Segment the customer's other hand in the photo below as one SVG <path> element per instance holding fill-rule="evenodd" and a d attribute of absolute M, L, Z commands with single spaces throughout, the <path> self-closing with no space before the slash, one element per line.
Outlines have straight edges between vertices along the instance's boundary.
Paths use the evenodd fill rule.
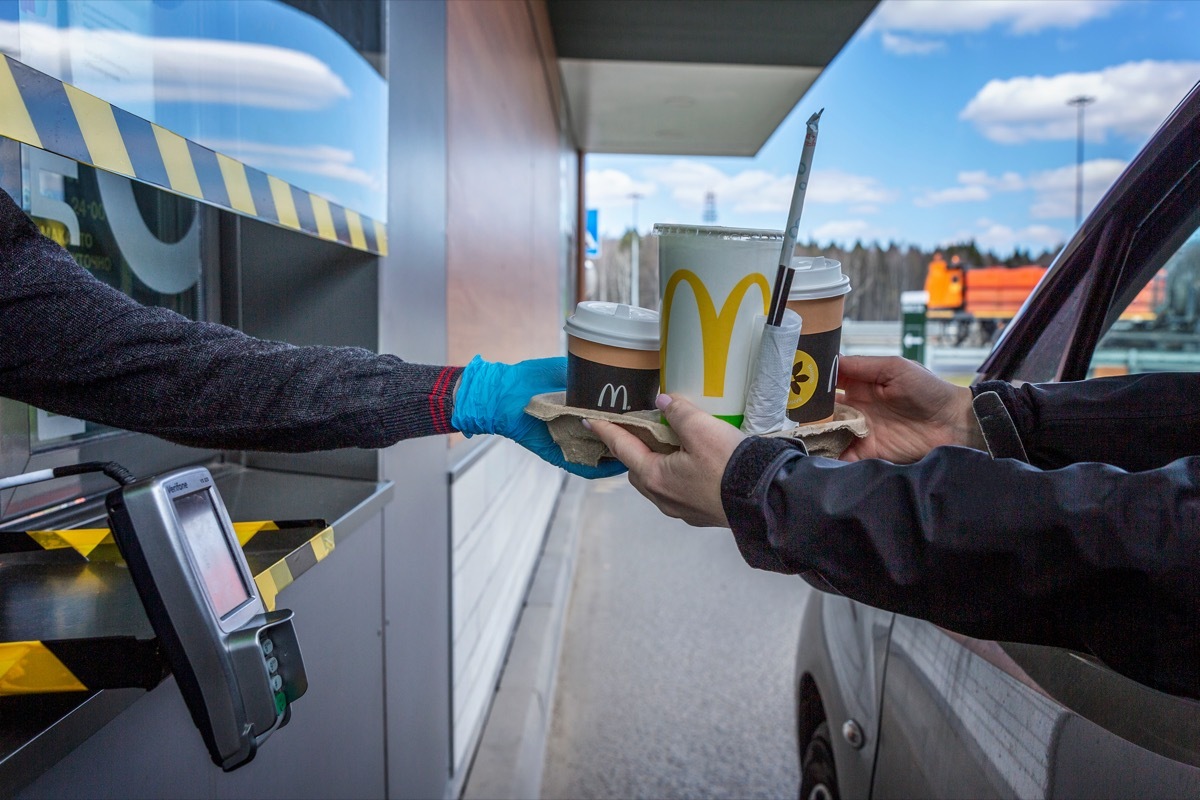
<path fill-rule="evenodd" d="M 544 393 L 566 391 L 567 358 L 561 357 L 528 360 L 513 364 L 489 362 L 477 356 L 463 370 L 455 398 L 451 425 L 468 437 L 483 433 L 500 435 L 511 439 L 550 463 L 585 478 L 601 478 L 623 473 L 626 466 L 616 461 L 606 461 L 594 467 L 568 462 L 559 447 L 553 440 L 545 423 L 525 413 L 525 407 L 533 396 Z"/>
<path fill-rule="evenodd" d="M 958 445 L 986 449 L 972 406 L 972 395 L 969 388 L 957 386 L 941 379 L 918 363 L 898 357 L 845 356 L 840 359 L 837 385 L 845 392 L 840 401 L 861 411 L 867 418 L 868 436 L 854 441 L 841 457 L 845 462 L 878 457 L 896 463 L 911 463 L 921 459 L 933 448 L 944 445 Z"/>
<path fill-rule="evenodd" d="M 682 443 L 681 450 L 665 455 L 651 451 L 641 440 L 617 425 L 599 420 L 590 420 L 589 425 L 614 455 L 628 466 L 630 483 L 666 514 L 696 526 L 729 526 L 721 501 L 721 483 L 728 460 L 745 436 L 739 429 L 703 411 L 684 399 L 660 394 L 656 403 Z"/>

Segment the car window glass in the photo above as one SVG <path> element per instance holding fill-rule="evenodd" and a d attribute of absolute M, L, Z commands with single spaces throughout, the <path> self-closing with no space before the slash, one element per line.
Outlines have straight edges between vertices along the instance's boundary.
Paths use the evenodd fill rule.
<path fill-rule="evenodd" d="M 1090 362 L 1088 377 L 1172 371 L 1200 372 L 1200 230 L 1193 229 L 1191 234 L 1159 267 L 1128 288 L 1115 303 L 1119 313 L 1099 342 Z"/>

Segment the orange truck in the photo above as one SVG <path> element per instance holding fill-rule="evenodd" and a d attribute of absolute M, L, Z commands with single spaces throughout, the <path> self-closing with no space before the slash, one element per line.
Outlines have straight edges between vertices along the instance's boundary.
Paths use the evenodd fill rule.
<path fill-rule="evenodd" d="M 979 339 L 979 343 L 990 342 L 998 331 L 1011 320 L 1044 275 L 1046 268 L 1038 265 L 1011 267 L 999 266 L 965 267 L 956 255 L 948 261 L 939 252 L 930 262 L 924 287 L 929 295 L 927 320 L 955 324 L 954 338 L 958 344 L 969 338 Z M 1153 323 L 1165 299 L 1165 277 L 1160 274 L 1142 290 L 1121 315 L 1121 320 L 1128 323 Z"/>
<path fill-rule="evenodd" d="M 924 288 L 929 294 L 927 318 L 946 320 L 965 317 L 977 320 L 993 320 L 1005 322 L 1012 318 L 1043 276 L 1046 268 L 1036 265 L 1013 267 L 994 266 L 967 268 L 962 265 L 956 255 L 948 261 L 939 254 L 930 261 Z"/>

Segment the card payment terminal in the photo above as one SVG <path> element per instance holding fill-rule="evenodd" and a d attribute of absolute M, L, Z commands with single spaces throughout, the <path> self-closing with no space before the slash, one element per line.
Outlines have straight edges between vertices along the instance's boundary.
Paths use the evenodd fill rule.
<path fill-rule="evenodd" d="M 108 495 L 106 503 L 113 536 L 130 570 L 145 609 L 192 716 L 215 763 L 228 772 L 252 760 L 260 743 L 290 719 L 290 705 L 307 691 L 307 679 L 289 610 L 266 611 L 211 474 L 205 468 L 192 468 L 122 486 Z"/>

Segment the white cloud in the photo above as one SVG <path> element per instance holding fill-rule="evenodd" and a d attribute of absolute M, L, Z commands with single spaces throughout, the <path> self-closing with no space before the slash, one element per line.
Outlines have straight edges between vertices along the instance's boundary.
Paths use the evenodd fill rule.
<path fill-rule="evenodd" d="M 631 194 L 638 194 L 645 198 L 657 193 L 657 187 L 654 183 L 638 181 L 626 173 L 615 169 L 604 170 L 588 170 L 585 180 L 586 204 L 588 208 L 596 208 L 616 206 L 628 206 L 632 203 Z"/>
<path fill-rule="evenodd" d="M 1076 202 L 1076 167 L 1072 165 L 1036 173 L 1030 177 L 1029 182 L 1036 194 L 1030 209 L 1031 216 L 1036 219 L 1074 219 Z M 1125 162 L 1113 159 L 1099 159 L 1085 162 L 1082 171 L 1082 211 L 1085 216 L 1095 205 L 1127 166 Z"/>
<path fill-rule="evenodd" d="M 985 171 L 963 171 L 958 174 L 959 185 L 943 189 L 929 190 L 914 198 L 914 205 L 925 208 L 947 203 L 978 202 L 990 199 L 996 191 L 1016 191 L 1025 187 L 1025 182 L 1017 173 L 1009 172 L 997 177 L 992 176 Z"/>
<path fill-rule="evenodd" d="M 1000 253 L 1009 252 L 1018 247 L 1032 250 L 1045 249 L 1052 249 L 1062 244 L 1065 240 L 1064 231 L 1045 225 L 1032 225 L 1018 229 L 987 219 L 979 219 L 976 224 L 976 229 L 959 234 L 962 239 L 973 238 L 980 248 Z"/>
<path fill-rule="evenodd" d="M 900 31 L 939 34 L 979 33 L 993 27 L 1005 28 L 1012 34 L 1033 34 L 1049 28 L 1071 29 L 1108 15 L 1120 4 L 1119 0 L 1055 0 L 1051 2 L 1031 0 L 903 0 L 884 0 L 867 22 L 867 30 Z"/>
<path fill-rule="evenodd" d="M 76 63 L 82 58 L 103 58 L 108 65 L 153 63 L 153 70 L 126 70 L 103 81 L 103 98 L 117 106 L 154 102 L 231 103 L 262 108 L 290 110 L 319 110 L 351 96 L 349 87 L 326 63 L 307 53 L 279 46 L 211 39 L 151 37 L 122 31 L 75 28 L 59 29 L 30 22 L 20 27 L 19 48 L 21 60 L 35 67 L 52 66 L 48 71 L 62 75 L 61 65 Z M 13 53 L 17 52 L 16 23 L 0 23 L 0 49 Z M 93 92 L 95 87 L 81 81 L 78 88 Z"/>
<path fill-rule="evenodd" d="M 889 238 L 885 231 L 874 227 L 864 220 L 855 219 L 831 221 L 821 225 L 813 230 L 811 238 L 818 242 L 848 246 L 857 241 L 884 241 Z"/>
<path fill-rule="evenodd" d="M 19 45 L 20 41 L 19 30 L 19 23 L 0 21 L 0 53 L 5 53 L 14 57 L 18 57 L 20 50 Z"/>
<path fill-rule="evenodd" d="M 378 189 L 383 187 L 383 176 L 373 174 L 354 166 L 355 155 L 352 151 L 324 145 L 302 146 L 288 146 L 239 140 L 200 139 L 198 143 L 271 174 L 277 174 L 284 170 L 333 178 L 351 183 Z"/>
<path fill-rule="evenodd" d="M 1077 110 L 1066 104 L 1068 99 L 1082 95 L 1096 99 L 1084 110 L 1084 129 L 1086 140 L 1103 141 L 1111 134 L 1135 140 L 1148 137 L 1200 78 L 1200 61 L 1142 61 L 1127 63 L 1088 73 L 1066 73 L 1054 76 L 1032 76 L 989 81 L 959 114 L 959 118 L 973 124 L 987 139 L 1004 144 L 1017 144 L 1032 141 L 1069 140 L 1077 137 Z"/>
<path fill-rule="evenodd" d="M 708 192 L 713 192 L 722 207 L 738 211 L 753 212 L 779 211 L 786 214 L 790 201 L 793 179 L 758 169 L 745 170 L 731 175 L 709 164 L 693 159 L 678 159 L 669 163 L 647 169 L 647 175 L 665 187 L 676 202 L 685 207 L 701 208 Z"/>
<path fill-rule="evenodd" d="M 958 180 L 964 185 L 985 187 L 999 191 L 1015 191 L 1025 187 L 1025 182 L 1020 175 L 1011 171 L 995 177 L 982 170 L 975 171 L 963 171 L 958 174 Z"/>
<path fill-rule="evenodd" d="M 668 164 L 648 169 L 646 174 L 669 190 L 674 200 L 686 207 L 701 208 L 708 191 L 713 192 L 720 206 L 740 213 L 775 213 L 787 215 L 795 182 L 795 175 L 779 175 L 759 169 L 744 170 L 731 175 L 709 164 L 693 159 L 678 159 Z M 805 196 L 805 203 L 874 205 L 894 201 L 896 193 L 880 184 L 877 179 L 830 169 L 814 171 Z"/>
<path fill-rule="evenodd" d="M 938 190 L 929 191 L 915 198 L 913 202 L 918 207 L 926 208 L 947 203 L 974 202 L 983 201 L 990 198 L 991 194 L 985 187 L 977 185 L 967 185 Z"/>
<path fill-rule="evenodd" d="M 885 50 L 894 54 L 903 56 L 908 55 L 915 55 L 922 56 L 945 50 L 946 46 L 943 41 L 928 39 L 921 39 L 885 32 L 881 35 L 881 42 Z"/>
<path fill-rule="evenodd" d="M 1031 190 L 1033 194 L 1029 208 L 1030 216 L 1038 220 L 1059 219 L 1073 220 L 1076 212 L 1076 166 L 1071 165 L 1033 173 L 1026 178 L 1010 171 L 997 177 L 982 171 L 965 171 L 958 174 L 959 186 L 930 190 L 913 198 L 913 205 L 926 208 L 949 203 L 979 202 L 991 199 L 995 193 Z M 1126 162 L 1114 159 L 1095 159 L 1082 164 L 1082 210 L 1085 215 L 1100 199 L 1127 166 Z M 1045 226 L 1032 226 L 1045 236 L 1055 236 L 1058 232 Z M 1028 231 L 1014 232 L 1010 230 L 1011 234 L 1028 238 Z M 992 234 L 1001 239 L 1004 232 L 997 228 Z M 983 234 L 976 231 L 969 234 L 978 238 Z"/>
<path fill-rule="evenodd" d="M 853 174 L 834 169 L 826 170 L 815 169 L 806 199 L 821 203 L 848 203 L 871 204 L 895 202 L 897 196 L 897 192 L 884 186 L 874 177 Z"/>

